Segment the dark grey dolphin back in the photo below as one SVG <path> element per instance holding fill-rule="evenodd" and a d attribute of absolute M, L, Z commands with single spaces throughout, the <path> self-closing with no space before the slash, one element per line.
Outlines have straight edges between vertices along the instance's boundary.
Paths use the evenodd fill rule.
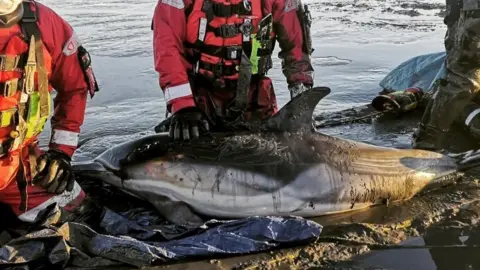
<path fill-rule="evenodd" d="M 303 93 L 293 99 L 289 102 L 275 115 L 260 126 L 265 131 L 276 131 L 280 132 L 284 131 L 293 132 L 299 131 L 310 132 L 312 131 L 313 112 L 317 105 L 323 98 L 329 94 L 331 90 L 327 87 L 316 87 Z M 169 141 L 168 133 L 157 133 L 159 134 L 150 135 L 139 139 L 128 141 L 105 151 L 92 162 L 83 162 L 73 165 L 75 171 L 90 170 L 95 171 L 105 169 L 112 171 L 120 171 L 122 167 L 121 161 L 128 159 L 134 160 L 136 158 L 128 156 L 134 153 L 135 149 L 144 147 L 143 151 L 148 152 L 149 148 L 161 145 L 168 145 Z"/>
<path fill-rule="evenodd" d="M 262 126 L 262 130 L 273 131 L 284 131 L 293 132 L 298 131 L 311 132 L 313 123 L 313 113 L 318 103 L 332 91 L 327 87 L 315 87 L 301 94 L 290 101 L 274 116 L 266 121 Z"/>

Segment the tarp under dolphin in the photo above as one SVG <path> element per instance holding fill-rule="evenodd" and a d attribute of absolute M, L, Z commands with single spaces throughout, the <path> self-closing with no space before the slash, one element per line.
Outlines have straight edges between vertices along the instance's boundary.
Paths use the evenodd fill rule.
<path fill-rule="evenodd" d="M 104 266 L 127 265 L 139 267 L 202 256 L 232 255 L 266 250 L 286 244 L 293 244 L 317 239 L 322 229 L 320 225 L 301 218 L 283 217 L 256 217 L 220 222 L 213 219 L 196 228 L 174 225 L 164 221 L 156 212 L 137 204 L 128 211 L 113 210 L 116 202 L 132 200 L 120 193 L 105 192 L 101 187 L 85 187 L 88 194 L 101 193 L 97 197 L 104 200 L 106 205 L 110 201 L 111 208 L 104 208 L 95 225 L 84 224 L 79 221 L 66 223 L 61 226 L 52 226 L 58 209 L 54 208 L 47 209 L 37 225 L 28 229 L 6 230 L 0 233 L 0 265 L 5 266 L 28 266 L 32 269 L 51 265 L 60 266 L 99 267 Z M 394 70 L 382 81 L 381 87 L 399 90 L 413 86 L 428 85 L 434 81 L 435 68 L 420 68 L 415 63 L 427 67 L 439 58 L 432 55 L 419 57 L 425 61 L 411 60 L 410 64 Z M 405 84 L 404 78 L 411 78 L 410 82 Z M 185 209 L 177 208 L 179 213 L 184 213 Z M 441 65 L 434 65 L 440 71 Z M 168 206 L 167 200 L 163 203 Z"/>

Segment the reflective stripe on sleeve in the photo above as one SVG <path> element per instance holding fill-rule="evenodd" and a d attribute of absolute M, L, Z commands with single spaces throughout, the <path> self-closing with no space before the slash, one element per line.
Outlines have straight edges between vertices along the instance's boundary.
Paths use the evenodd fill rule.
<path fill-rule="evenodd" d="M 165 98 L 167 102 L 167 103 L 175 99 L 176 99 L 193 95 L 192 94 L 192 91 L 188 82 L 187 84 L 177 85 L 179 86 L 170 87 L 165 90 Z"/>
<path fill-rule="evenodd" d="M 51 139 L 51 143 L 70 146 L 77 147 L 79 138 L 79 133 L 69 131 L 61 130 L 53 130 L 53 134 Z"/>

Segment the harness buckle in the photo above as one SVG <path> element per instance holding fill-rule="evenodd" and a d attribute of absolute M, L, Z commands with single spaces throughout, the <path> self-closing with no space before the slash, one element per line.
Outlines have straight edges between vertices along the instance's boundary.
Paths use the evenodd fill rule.
<path fill-rule="evenodd" d="M 21 55 L 17 55 L 16 57 L 15 55 L 14 63 L 14 67 L 11 69 L 15 69 L 19 67 L 18 66 L 22 58 L 22 57 Z"/>
<path fill-rule="evenodd" d="M 242 48 L 238 46 L 229 46 L 231 47 L 226 47 L 226 56 L 225 54 L 226 59 L 231 60 L 236 60 L 240 58 L 241 54 L 241 52 Z"/>
<path fill-rule="evenodd" d="M 251 11 L 251 3 L 247 0 L 243 0 L 243 7 L 244 7 L 246 11 Z"/>
<path fill-rule="evenodd" d="M 9 97 L 13 96 L 18 89 L 17 86 L 18 88 L 18 84 L 13 82 L 15 80 L 10 80 L 2 84 L 3 86 L 2 93 L 4 98 L 5 97 Z M 17 87 L 12 87 L 16 85 Z"/>
<path fill-rule="evenodd" d="M 24 10 L 24 14 L 21 20 L 22 22 L 29 23 L 33 23 L 37 22 L 38 18 L 37 17 L 37 12 L 31 9 L 30 4 L 33 2 L 31 1 L 25 0 L 24 2 L 23 0 Z"/>
<path fill-rule="evenodd" d="M 223 25 L 219 27 L 219 32 L 220 36 L 225 37 L 223 38 L 228 38 L 233 37 L 239 33 L 239 31 L 236 25 Z"/>
<path fill-rule="evenodd" d="M 217 64 L 215 64 L 214 63 L 213 68 L 212 70 L 215 76 L 218 77 L 223 76 L 223 64 L 221 63 Z"/>
<path fill-rule="evenodd" d="M 22 20 L 22 22 L 29 23 L 33 23 L 37 21 L 37 17 L 35 16 L 33 17 L 24 17 Z"/>
<path fill-rule="evenodd" d="M 245 20 L 245 22 L 241 25 L 239 27 L 240 32 L 243 33 L 244 36 L 248 36 L 252 33 L 253 29 L 253 24 L 252 26 L 251 20 Z"/>

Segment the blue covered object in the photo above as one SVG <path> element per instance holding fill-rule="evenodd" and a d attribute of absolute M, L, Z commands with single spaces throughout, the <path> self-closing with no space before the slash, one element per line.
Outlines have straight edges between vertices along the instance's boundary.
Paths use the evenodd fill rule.
<path fill-rule="evenodd" d="M 434 82 L 439 79 L 444 77 L 446 69 L 445 64 L 446 52 L 439 52 L 417 56 L 404 62 L 394 69 L 379 83 L 382 88 L 388 90 L 398 91 L 413 87 L 420 87 L 424 92 L 428 92 L 431 88 Z"/>
<path fill-rule="evenodd" d="M 318 239 L 323 228 L 320 224 L 298 217 L 252 217 L 236 220 L 210 220 L 195 228 L 187 228 L 166 222 L 153 211 L 139 208 L 125 213 L 117 213 L 105 207 L 99 218 L 99 223 L 93 226 L 80 222 L 67 222 L 58 226 L 50 224 L 47 220 L 41 222 L 44 226 L 36 226 L 27 231 L 7 230 L 0 233 L 0 267 L 4 269 L 10 267 L 17 269 L 57 269 L 69 266 L 87 268 L 126 265 L 138 268 L 197 258 L 206 258 L 224 255 L 239 255 L 270 250 L 276 248 L 298 244 L 304 244 Z M 59 211 L 58 207 L 53 207 L 47 217 L 55 217 Z"/>

